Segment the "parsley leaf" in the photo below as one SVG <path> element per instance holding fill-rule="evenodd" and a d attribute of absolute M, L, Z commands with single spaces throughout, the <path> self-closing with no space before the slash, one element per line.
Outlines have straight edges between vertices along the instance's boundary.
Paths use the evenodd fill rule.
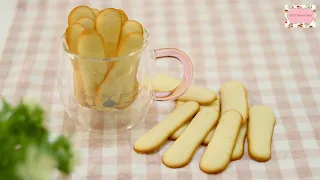
<path fill-rule="evenodd" d="M 10 104 L 4 99 L 2 103 L 2 108 L 0 111 L 0 177 L 4 179 L 13 180 L 20 180 L 24 179 L 37 180 L 42 180 L 49 179 L 51 174 L 54 170 L 58 170 L 65 175 L 69 175 L 73 169 L 73 165 L 74 155 L 71 144 L 68 138 L 62 135 L 56 138 L 53 142 L 49 140 L 49 131 L 44 124 L 46 120 L 44 111 L 40 105 L 34 104 L 29 104 L 24 101 L 20 101 L 16 107 Z M 45 175 L 44 172 L 50 173 Z"/>

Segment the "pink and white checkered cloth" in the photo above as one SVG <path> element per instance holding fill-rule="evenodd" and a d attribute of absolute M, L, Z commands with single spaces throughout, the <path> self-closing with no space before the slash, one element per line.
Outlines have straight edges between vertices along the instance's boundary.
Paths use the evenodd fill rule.
<path fill-rule="evenodd" d="M 272 150 L 272 157 L 267 163 L 258 163 L 250 159 L 246 147 L 244 156 L 240 160 L 232 162 L 225 171 L 217 175 L 208 175 L 199 170 L 199 162 L 205 148 L 200 146 L 190 164 L 183 168 L 177 169 L 167 168 L 161 161 L 163 153 L 172 142 L 168 142 L 160 151 L 152 155 L 141 155 L 134 152 L 132 146 L 137 137 L 141 135 L 155 125 L 170 112 L 170 103 L 159 102 L 154 103 L 145 121 L 138 127 L 130 131 L 113 133 L 113 135 L 104 135 L 108 132 L 100 132 L 100 136 L 88 136 L 85 146 L 78 149 L 85 162 L 78 166 L 71 179 L 82 180 L 119 179 L 154 180 L 163 179 L 167 180 L 240 179 L 320 179 L 320 28 L 300 29 L 287 29 L 284 25 L 284 6 L 292 1 L 277 0 L 267 1 L 263 0 L 223 1 L 201 0 L 113 0 L 78 1 L 58 0 L 18 0 L 15 15 L 0 63 L 0 96 L 16 102 L 21 96 L 33 96 L 45 104 L 49 114 L 49 126 L 54 133 L 59 133 L 68 123 L 56 86 L 56 81 L 60 47 L 60 37 L 66 28 L 67 16 L 72 7 L 82 4 L 101 9 L 107 7 L 116 7 L 124 9 L 130 18 L 140 21 L 149 32 L 152 46 L 156 48 L 167 47 L 174 47 L 185 51 L 192 59 L 195 71 L 194 84 L 202 85 L 217 91 L 222 83 L 231 80 L 238 80 L 244 83 L 248 91 L 249 105 L 263 104 L 273 109 L 277 119 L 273 137 Z M 180 66 L 171 62 L 158 65 L 158 70 L 177 75 Z M 320 5 L 318 0 L 309 0 L 308 3 Z"/>

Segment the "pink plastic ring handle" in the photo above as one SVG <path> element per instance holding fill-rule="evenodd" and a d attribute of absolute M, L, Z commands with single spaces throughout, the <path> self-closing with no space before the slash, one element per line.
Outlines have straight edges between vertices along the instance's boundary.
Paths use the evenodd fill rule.
<path fill-rule="evenodd" d="M 173 57 L 180 61 L 180 62 L 183 66 L 183 78 L 181 82 L 176 88 L 171 91 L 157 92 L 155 92 L 155 100 L 161 101 L 174 100 L 176 99 L 185 93 L 188 89 L 192 83 L 193 75 L 193 67 L 192 63 L 190 59 L 185 53 L 180 50 L 172 48 L 161 48 L 163 49 L 159 49 L 155 50 L 155 59 L 158 60 L 161 58 L 168 57 Z"/>

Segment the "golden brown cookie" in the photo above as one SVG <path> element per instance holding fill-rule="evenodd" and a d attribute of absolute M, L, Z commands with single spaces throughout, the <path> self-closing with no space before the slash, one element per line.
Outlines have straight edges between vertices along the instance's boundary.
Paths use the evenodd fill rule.
<path fill-rule="evenodd" d="M 250 108 L 248 126 L 248 147 L 249 155 L 255 160 L 259 162 L 263 162 L 268 161 L 271 157 L 271 146 L 273 133 L 276 120 L 275 116 L 272 110 L 267 107 L 263 105 L 255 105 Z"/>
<path fill-rule="evenodd" d="M 236 110 L 240 112 L 242 114 L 243 118 L 243 124 L 247 121 L 248 117 L 248 106 L 247 93 L 245 87 L 242 83 L 235 81 L 229 81 L 221 86 L 220 90 L 221 106 L 221 114 L 229 110 Z"/>
<path fill-rule="evenodd" d="M 201 144 L 206 137 L 210 130 L 217 124 L 219 116 L 219 112 L 214 109 L 201 109 L 197 114 L 190 123 L 186 129 L 183 133 L 165 152 L 162 159 L 163 163 L 167 166 L 173 168 L 177 168 L 182 167 L 188 164 L 191 160 L 196 150 Z"/>
<path fill-rule="evenodd" d="M 194 117 L 195 114 L 199 111 L 200 107 L 198 103 L 194 102 L 188 102 L 183 105 L 178 108 L 177 108 L 171 113 L 163 120 L 160 122 L 150 130 L 143 136 L 138 139 L 134 144 L 134 150 L 140 153 L 151 153 L 160 147 L 169 137 L 169 136 L 185 123 L 187 121 Z"/>
<path fill-rule="evenodd" d="M 204 154 L 201 159 L 200 164 L 200 169 L 204 172 L 211 174 L 220 173 L 229 165 L 239 131 L 241 127 L 242 119 L 242 115 L 238 111 L 232 110 L 228 110 L 222 115 L 213 135 L 206 149 Z"/>

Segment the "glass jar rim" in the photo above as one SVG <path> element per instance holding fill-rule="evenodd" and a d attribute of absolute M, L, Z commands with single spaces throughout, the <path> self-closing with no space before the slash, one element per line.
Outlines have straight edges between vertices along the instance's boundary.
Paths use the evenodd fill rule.
<path fill-rule="evenodd" d="M 124 56 L 120 56 L 108 58 L 93 58 L 83 57 L 70 51 L 67 44 L 66 39 L 65 33 L 61 36 L 62 46 L 63 50 L 70 56 L 76 58 L 86 59 L 89 60 L 106 61 L 116 61 L 122 59 L 126 59 L 141 53 L 147 46 L 148 44 L 148 40 L 149 34 L 144 28 L 144 32 L 143 34 L 144 38 L 144 42 L 142 47 L 138 50 L 133 52 L 128 55 Z"/>

